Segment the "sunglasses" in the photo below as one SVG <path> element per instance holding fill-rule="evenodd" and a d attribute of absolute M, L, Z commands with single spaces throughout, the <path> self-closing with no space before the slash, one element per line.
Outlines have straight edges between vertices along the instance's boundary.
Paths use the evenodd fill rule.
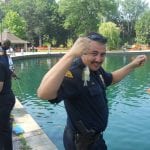
<path fill-rule="evenodd" d="M 95 34 L 92 34 L 86 37 L 90 38 L 89 39 L 100 42 L 101 43 L 106 44 L 107 42 L 107 40 L 104 36 Z"/>

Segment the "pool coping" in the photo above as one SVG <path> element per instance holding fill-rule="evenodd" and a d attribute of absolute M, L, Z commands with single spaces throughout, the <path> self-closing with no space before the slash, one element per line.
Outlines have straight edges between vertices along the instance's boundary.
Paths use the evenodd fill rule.
<path fill-rule="evenodd" d="M 46 57 L 53 56 L 60 57 L 58 56 L 62 56 L 67 52 L 28 52 L 20 53 L 22 52 L 17 52 L 15 53 L 14 53 L 10 55 L 13 60 L 20 60 L 34 58 Z M 120 50 L 106 51 L 107 54 L 120 54 L 124 55 L 133 54 L 143 54 L 150 53 L 150 52 L 149 48 L 148 50 L 128 50 L 126 51 Z"/>
<path fill-rule="evenodd" d="M 24 139 L 27 144 L 27 146 L 33 150 L 58 150 L 56 146 L 52 142 L 49 138 L 35 121 L 32 117 L 25 109 L 18 99 L 16 97 L 16 102 L 14 108 L 12 112 L 12 114 L 14 117 L 13 123 L 14 125 L 18 125 L 22 128 L 24 132 L 21 137 L 23 136 Z M 13 148 L 14 150 L 18 150 L 22 149 L 22 143 L 19 134 L 15 134 L 13 131 Z"/>

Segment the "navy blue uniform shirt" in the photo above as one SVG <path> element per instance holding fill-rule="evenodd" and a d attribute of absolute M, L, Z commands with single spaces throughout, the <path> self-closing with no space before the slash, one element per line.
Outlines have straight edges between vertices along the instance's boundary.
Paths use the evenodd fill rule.
<path fill-rule="evenodd" d="M 6 63 L 1 55 L 0 60 L 0 81 L 3 82 L 4 82 L 3 88 L 1 92 L 0 91 L 0 95 L 12 93 L 11 86 L 11 71 L 9 69 L 9 64 L 8 66 L 7 61 Z"/>
<path fill-rule="evenodd" d="M 77 59 L 70 68 L 68 73 L 66 74 L 64 79 L 58 92 L 57 100 L 55 98 L 54 102 L 58 102 L 62 100 L 64 100 L 64 102 L 67 113 L 68 118 L 71 122 L 75 129 L 77 129 L 76 126 L 76 122 L 80 120 L 81 120 L 88 129 L 94 129 L 98 132 L 100 132 L 104 131 L 107 125 L 108 117 L 108 108 L 106 95 L 105 91 L 107 86 L 109 86 L 112 82 L 112 74 L 110 73 L 105 72 L 103 68 L 101 68 L 97 71 L 90 71 L 90 81 L 87 82 L 87 86 L 84 86 L 84 81 L 82 80 L 82 76 L 83 70 L 85 67 L 81 59 Z M 53 100 L 52 101 L 49 102 L 53 102 Z"/>

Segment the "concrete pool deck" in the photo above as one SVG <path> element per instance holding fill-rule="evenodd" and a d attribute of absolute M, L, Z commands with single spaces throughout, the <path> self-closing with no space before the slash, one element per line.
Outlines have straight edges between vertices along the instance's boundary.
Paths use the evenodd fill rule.
<path fill-rule="evenodd" d="M 20 59 L 18 60 L 30 58 L 44 57 L 45 55 L 45 57 L 53 55 L 54 56 L 61 56 L 65 54 L 65 52 L 49 52 L 51 53 L 45 52 L 26 52 L 22 53 L 20 52 L 16 52 L 11 54 L 10 55 L 13 60 L 17 60 Z"/>
<path fill-rule="evenodd" d="M 16 103 L 14 108 L 12 112 L 12 114 L 14 117 L 14 124 L 19 125 L 24 131 L 24 133 L 22 133 L 22 136 L 16 135 L 17 134 L 13 133 L 13 150 L 33 150 L 57 150 L 57 148 L 43 131 L 40 127 L 34 120 L 31 116 L 31 115 L 27 113 L 27 112 L 20 102 L 18 101 L 20 100 L 16 99 Z M 25 144 L 24 142 L 25 140 Z"/>

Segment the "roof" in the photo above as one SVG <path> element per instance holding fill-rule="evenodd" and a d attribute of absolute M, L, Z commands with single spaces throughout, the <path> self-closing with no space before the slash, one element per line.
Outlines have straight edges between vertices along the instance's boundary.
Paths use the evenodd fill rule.
<path fill-rule="evenodd" d="M 22 39 L 16 36 L 8 31 L 3 31 L 5 32 L 1 33 L 0 38 L 0 42 L 2 42 L 6 40 L 7 39 L 11 41 L 11 43 L 18 44 L 24 44 L 29 43 L 29 42 Z"/>

